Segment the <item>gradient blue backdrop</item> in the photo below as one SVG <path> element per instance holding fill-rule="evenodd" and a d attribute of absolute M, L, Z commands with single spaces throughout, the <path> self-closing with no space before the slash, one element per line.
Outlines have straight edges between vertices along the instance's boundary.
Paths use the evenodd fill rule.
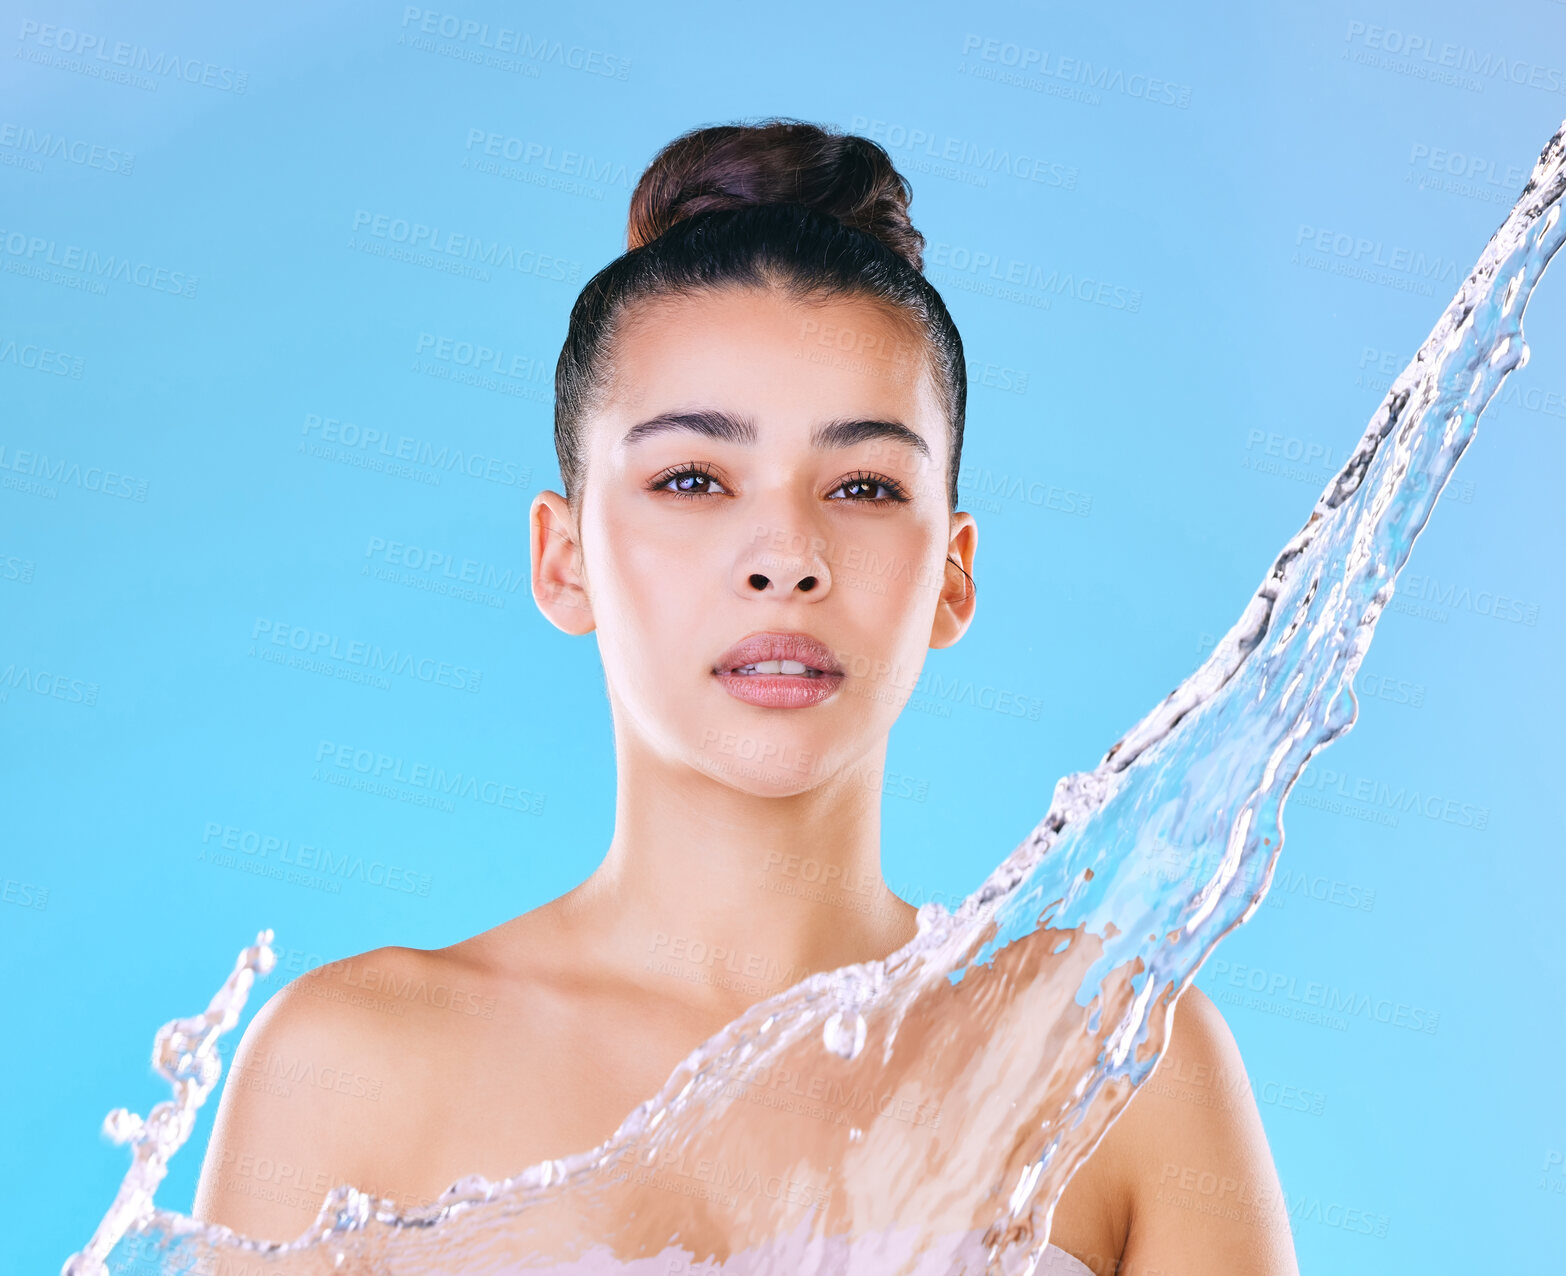
<path fill-rule="evenodd" d="M 914 183 L 913 213 L 972 360 L 963 503 L 979 516 L 979 618 L 959 647 L 937 653 L 892 739 L 884 848 L 889 881 L 910 900 L 960 898 L 1035 825 L 1060 773 L 1085 768 L 1186 673 L 1233 620 L 1485 243 L 1566 110 L 1566 6 L 1556 0 L 1407 4 L 790 6 L 271 4 L 244 15 L 188 4 L 6 4 L 0 5 L 0 961 L 4 961 L 4 1169 L 13 1271 L 55 1271 L 108 1204 L 126 1158 L 96 1133 L 105 1111 L 162 1097 L 146 1058 L 157 1025 L 200 1008 L 257 928 L 274 926 L 285 972 L 383 944 L 443 945 L 540 904 L 590 873 L 612 833 L 612 741 L 595 646 L 550 629 L 525 584 L 527 501 L 558 480 L 551 442 L 551 374 L 576 290 L 621 248 L 629 187 L 658 146 L 689 126 L 776 113 L 830 122 L 880 138 Z M 1419 547 L 1362 672 L 1360 724 L 1313 765 L 1290 802 L 1276 898 L 1216 952 L 1197 981 L 1224 1006 L 1255 1083 L 1307 1272 L 1558 1270 L 1566 1245 L 1566 1100 L 1560 1092 L 1563 868 L 1558 845 L 1563 436 L 1566 432 L 1566 279 L 1546 277 L 1526 322 L 1534 357 L 1492 409 Z M 437 808 L 336 785 L 341 744 L 468 773 L 530 795 Z M 284 626 L 416 653 L 465 672 L 368 684 L 264 659 Z M 257 875 L 256 838 L 362 856 L 384 885 L 343 872 L 292 883 Z M 1366 1004 L 1418 1009 L 1430 1033 L 1351 1013 L 1327 1027 L 1288 1017 L 1312 981 Z M 524 267 L 479 274 L 449 250 L 403 254 L 401 224 L 506 245 Z M 211 1110 L 159 1199 L 188 1210 Z M 478 582 L 474 596 L 437 592 L 436 554 Z M 372 431 L 417 459 L 387 470 Z M 463 454 L 465 470 L 418 461 L 424 448 Z M 996 288 L 1013 271 L 1055 287 Z"/>

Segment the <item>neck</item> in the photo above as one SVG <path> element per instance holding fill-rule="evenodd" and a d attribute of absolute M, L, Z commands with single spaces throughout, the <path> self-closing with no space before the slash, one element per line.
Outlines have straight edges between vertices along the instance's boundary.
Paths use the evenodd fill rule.
<path fill-rule="evenodd" d="M 660 757 L 630 733 L 616 733 L 618 781 L 614 838 L 599 869 L 571 895 L 571 925 L 586 928 L 600 957 L 633 979 L 708 1010 L 734 1014 L 816 972 L 887 956 L 916 934 L 915 911 L 886 886 L 880 867 L 880 787 L 886 742 L 852 769 L 797 795 L 779 797 L 748 794 L 684 763 Z"/>

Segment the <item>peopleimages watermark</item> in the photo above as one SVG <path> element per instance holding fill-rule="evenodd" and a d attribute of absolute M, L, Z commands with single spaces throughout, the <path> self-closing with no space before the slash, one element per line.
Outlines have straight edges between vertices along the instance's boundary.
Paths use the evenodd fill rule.
<path fill-rule="evenodd" d="M 419 964 L 405 970 L 396 969 L 400 962 L 384 968 L 366 964 L 372 953 L 329 961 L 319 953 L 278 948 L 278 971 L 304 976 L 292 985 L 302 994 L 404 1018 L 410 1006 L 418 1005 L 467 1017 L 493 1018 L 498 1004 L 495 995 L 428 978 Z"/>
<path fill-rule="evenodd" d="M 1229 1070 L 1220 1064 L 1191 1063 L 1184 1059 L 1174 1059 L 1166 1055 L 1140 1088 L 1198 1106 L 1224 1109 L 1249 1101 L 1269 1104 L 1280 1109 L 1316 1116 L 1323 1115 L 1328 1097 L 1320 1091 L 1294 1083 L 1271 1079 L 1254 1083 L 1244 1069 Z"/>
<path fill-rule="evenodd" d="M 1518 163 L 1502 165 L 1495 160 L 1421 142 L 1412 145 L 1405 181 L 1423 190 L 1434 190 L 1500 204 L 1512 205 L 1528 179 L 1530 169 Z"/>
<path fill-rule="evenodd" d="M 1471 586 L 1451 581 L 1444 582 L 1428 574 L 1404 573 L 1398 580 L 1391 606 L 1392 610 L 1444 622 L 1449 612 L 1462 611 L 1490 619 L 1532 627 L 1538 624 L 1540 606 L 1487 589 L 1474 590 Z"/>
<path fill-rule="evenodd" d="M 204 855 L 219 850 L 238 853 L 250 860 L 319 875 L 338 882 L 353 881 L 399 893 L 429 896 L 432 883 L 431 875 L 350 852 L 335 854 L 329 849 L 259 830 L 242 828 L 217 821 L 205 821 L 201 844 Z"/>
<path fill-rule="evenodd" d="M 630 167 L 623 161 L 602 159 L 565 147 L 557 149 L 553 143 L 498 132 L 480 127 L 472 127 L 467 130 L 463 167 L 474 166 L 478 171 L 503 176 L 516 175 L 493 164 L 485 166 L 482 161 L 501 161 L 538 171 L 532 183 L 575 194 L 588 194 L 601 200 L 604 196 L 604 187 L 615 186 L 629 191 L 633 185 Z"/>
<path fill-rule="evenodd" d="M 964 677 L 947 678 L 927 665 L 922 671 L 915 689 L 920 695 L 929 697 L 929 704 L 944 706 L 947 711 L 936 716 L 950 716 L 950 705 L 964 705 L 1008 717 L 1039 721 L 1044 703 L 1042 697 L 1028 694 L 1013 688 L 977 683 Z"/>
<path fill-rule="evenodd" d="M 997 472 L 984 465 L 970 462 L 962 466 L 958 480 L 959 491 L 972 509 L 978 512 L 1000 513 L 1005 500 L 1078 517 L 1091 515 L 1093 496 L 1076 489 L 1021 476 Z"/>
<path fill-rule="evenodd" d="M 1029 182 L 1071 190 L 1077 187 L 1078 168 L 1023 150 L 956 137 L 938 130 L 901 124 L 857 115 L 851 121 L 852 130 L 904 155 L 901 164 L 912 158 L 915 169 L 939 176 L 949 176 L 985 187 L 990 175 L 1005 175 Z"/>
<path fill-rule="evenodd" d="M 0 123 L 0 162 L 43 172 L 43 160 L 58 160 L 80 167 L 93 169 L 112 174 L 129 175 L 134 169 L 135 153 L 52 129 L 45 130 L 10 122 Z"/>
<path fill-rule="evenodd" d="M 26 491 L 52 499 L 56 497 L 58 487 L 74 487 L 101 495 L 145 503 L 149 481 L 93 465 L 83 467 L 79 462 L 56 458 L 28 449 L 11 450 L 8 444 L 0 443 L 0 486 Z"/>
<path fill-rule="evenodd" d="M 1186 109 L 1191 105 L 1192 87 L 1141 73 L 1127 74 L 1124 69 L 1073 56 L 1063 56 L 1046 49 L 1023 45 L 998 37 L 967 33 L 963 37 L 962 58 L 958 70 L 982 78 L 1097 104 L 1099 93 L 1113 93 L 1152 104 Z"/>
<path fill-rule="evenodd" d="M 929 245 L 927 263 L 940 271 L 940 281 L 968 290 L 1049 310 L 1053 297 L 1064 297 L 1109 309 L 1139 313 L 1143 298 L 1142 291 L 1095 277 L 988 251 L 937 241 Z"/>
<path fill-rule="evenodd" d="M 506 69 L 528 68 L 530 74 L 537 76 L 537 66 L 548 64 L 594 76 L 624 81 L 630 76 L 631 59 L 596 48 L 533 35 L 520 29 L 501 26 L 491 28 L 490 23 L 418 6 L 405 6 L 402 17 L 403 43 L 412 43 L 407 37 L 413 33 L 439 37 L 454 44 L 462 60 L 502 66 Z M 525 61 L 508 66 L 510 59 L 496 55 L 513 55 Z"/>
<path fill-rule="evenodd" d="M 1275 872 L 1265 899 L 1265 906 L 1283 909 L 1290 897 L 1299 897 L 1356 911 L 1370 911 L 1374 908 L 1376 890 L 1357 883 L 1292 869 L 1280 867 Z M 1189 848 L 1171 844 L 1163 846 L 1148 862 L 1147 868 L 1161 881 L 1198 883 L 1212 876 L 1218 865 L 1212 857 Z"/>
<path fill-rule="evenodd" d="M 372 535 L 367 544 L 362 575 L 500 609 L 506 606 L 506 595 L 514 595 L 521 585 L 530 581 L 529 569 L 526 565 L 502 567 L 414 544 Z"/>
<path fill-rule="evenodd" d="M 1470 46 L 1436 39 L 1420 34 L 1349 19 L 1344 38 L 1346 44 L 1359 48 L 1344 48 L 1343 58 L 1382 66 L 1419 77 L 1455 83 L 1481 92 L 1486 79 L 1499 80 L 1552 93 L 1566 93 L 1566 74 L 1559 68 L 1493 51 L 1482 52 Z"/>
<path fill-rule="evenodd" d="M 488 779 L 374 750 L 322 739 L 315 750 L 316 768 L 311 778 L 355 787 L 423 805 L 440 805 L 438 809 L 451 810 L 451 796 L 463 797 L 487 805 L 524 814 L 542 815 L 546 795 L 516 784 Z M 383 792 L 394 785 L 405 786 L 405 793 Z M 348 783 L 351 779 L 365 782 L 357 787 Z"/>
<path fill-rule="evenodd" d="M 1332 473 L 1332 449 L 1320 442 L 1282 433 L 1254 428 L 1247 432 L 1245 447 L 1247 455 L 1242 460 L 1242 468 L 1265 469 L 1269 459 L 1304 467 L 1308 474 L 1314 468 L 1320 471 L 1319 477 L 1323 480 Z"/>
<path fill-rule="evenodd" d="M 19 908 L 41 912 L 47 908 L 49 892 L 47 887 L 8 877 L 0 877 L 0 902 Z"/>
<path fill-rule="evenodd" d="M 1300 222 L 1297 229 L 1291 264 L 1427 296 L 1434 296 L 1434 284 L 1456 287 L 1462 277 L 1456 260 L 1397 245 L 1388 245 L 1385 241 Z"/>
<path fill-rule="evenodd" d="M 52 699 L 88 707 L 96 707 L 100 691 L 99 684 L 59 673 L 42 667 L 35 669 L 29 664 L 18 665 L 13 661 L 0 670 L 0 703 L 9 703 L 11 691 L 24 691 L 45 699 Z"/>
<path fill-rule="evenodd" d="M 709 756 L 709 766 L 723 773 L 770 781 L 815 775 L 825 760 L 820 753 L 708 726 L 704 731 L 701 747 Z M 886 796 L 924 802 L 928 796 L 929 780 L 861 763 L 842 773 L 844 777 Z M 849 657 L 843 652 L 843 662 L 852 676 L 877 678 L 891 667 L 877 663 L 877 673 L 869 676 L 867 657 Z M 871 698 L 886 698 L 871 692 Z"/>
<path fill-rule="evenodd" d="M 897 1120 L 912 1126 L 940 1127 L 939 1105 L 905 1093 L 864 1087 L 827 1072 L 815 1074 L 773 1064 L 742 1060 L 726 1066 L 719 1064 L 710 1075 L 723 1080 L 725 1097 L 838 1125 L 867 1125 L 878 1119 Z"/>
<path fill-rule="evenodd" d="M 1305 1221 L 1359 1235 L 1383 1238 L 1389 1233 L 1390 1217 L 1378 1211 L 1341 1202 L 1303 1196 L 1291 1198 L 1279 1185 L 1261 1183 L 1197 1167 L 1165 1163 L 1154 1197 L 1155 1202 L 1252 1226 L 1286 1217 L 1293 1226 Z"/>
<path fill-rule="evenodd" d="M 1216 958 L 1211 965 L 1211 976 L 1219 985 L 1212 996 L 1219 1001 L 1345 1031 L 1350 1018 L 1360 1018 L 1417 1033 L 1434 1034 L 1439 1027 L 1440 1012 L 1394 998 L 1342 987 L 1319 980 L 1302 980 L 1296 975 Z M 1245 993 L 1257 994 L 1246 999 Z"/>
<path fill-rule="evenodd" d="M 1245 453 L 1240 460 L 1241 468 L 1251 472 L 1311 484 L 1323 485 L 1338 472 L 1341 463 L 1335 461 L 1333 449 L 1322 442 L 1280 432 L 1251 429 L 1246 434 Z M 1451 502 L 1473 503 L 1474 487 L 1472 481 L 1449 478 L 1442 489 L 1441 499 Z M 1426 475 L 1417 471 L 1407 476 L 1404 484 L 1415 491 L 1425 491 L 1430 481 Z"/>
<path fill-rule="evenodd" d="M 54 239 L 16 229 L 0 229 L 0 249 L 7 272 L 50 280 L 50 271 L 72 281 L 70 286 L 81 287 L 92 284 L 91 291 L 102 292 L 105 280 L 129 284 L 152 291 L 192 299 L 197 295 L 198 277 L 166 266 L 101 252 L 80 245 L 62 244 Z"/>
<path fill-rule="evenodd" d="M 1027 392 L 1030 375 L 1026 370 L 1013 368 L 990 361 L 980 362 L 969 358 L 966 363 L 969 390 L 979 387 L 994 389 L 1013 394 L 1020 395 Z"/>
<path fill-rule="evenodd" d="M 1280 868 L 1276 871 L 1265 901 L 1267 905 L 1282 908 L 1290 897 L 1302 896 L 1316 902 L 1329 904 L 1355 911 L 1371 911 L 1375 906 L 1376 890 L 1357 883 L 1306 872 Z"/>
<path fill-rule="evenodd" d="M 1509 375 L 1491 400 L 1487 410 L 1493 415 L 1501 408 L 1507 407 L 1566 419 L 1566 391 L 1545 389 L 1531 385 L 1515 373 Z M 1359 360 L 1360 375 L 1355 384 L 1384 393 L 1409 361 L 1393 352 L 1366 346 L 1362 350 Z M 1374 375 L 1364 370 L 1374 368 Z"/>
<path fill-rule="evenodd" d="M 1383 780 L 1341 772 L 1334 768 L 1309 766 L 1300 775 L 1291 796 L 1302 804 L 1395 827 L 1401 814 L 1418 814 L 1428 819 L 1478 831 L 1486 830 L 1491 811 L 1489 807 L 1432 792 L 1415 785 L 1393 785 Z"/>
<path fill-rule="evenodd" d="M 216 1187 L 221 1194 L 241 1196 L 315 1214 L 328 1190 L 348 1182 L 346 1174 L 305 1166 L 225 1145 L 217 1166 Z M 158 1276 L 168 1270 L 167 1238 L 132 1231 L 115 1246 L 115 1267 L 129 1276 Z M 209 1251 L 180 1264 L 187 1276 L 267 1276 L 274 1266 L 262 1259 L 251 1261 Z M 352 1185 L 371 1199 L 391 1199 L 404 1208 L 424 1204 L 422 1196 L 404 1191 L 382 1179 L 356 1178 Z M 121 1254 L 131 1265 L 121 1266 Z"/>
<path fill-rule="evenodd" d="M 530 466 L 443 443 L 439 445 L 416 437 L 391 433 L 380 428 L 312 413 L 305 416 L 297 451 L 323 459 L 412 478 L 430 485 L 439 485 L 443 474 L 460 475 L 505 486 L 528 487 L 532 482 Z"/>
<path fill-rule="evenodd" d="M 253 622 L 250 655 L 265 654 L 265 647 L 269 644 L 316 662 L 336 662 L 359 669 L 372 676 L 390 675 L 472 693 L 479 692 L 482 681 L 482 671 L 434 657 L 422 656 L 395 648 L 385 649 L 378 644 L 286 622 L 258 617 Z"/>
<path fill-rule="evenodd" d="M 0 366 L 6 365 L 44 375 L 53 375 L 79 380 L 84 377 L 85 358 L 29 342 L 19 342 L 9 338 L 0 341 Z"/>
<path fill-rule="evenodd" d="M 420 332 L 416 341 L 416 352 L 443 361 L 504 376 L 533 381 L 553 379 L 554 361 L 543 356 L 508 353 L 501 348 L 489 346 L 483 343 L 427 332 Z"/>
<path fill-rule="evenodd" d="M 140 89 L 157 90 L 160 77 L 238 94 L 246 93 L 248 73 L 201 58 L 184 56 L 165 50 L 156 52 L 142 45 L 118 40 L 111 42 L 100 34 L 23 19 L 17 39 L 25 46 L 17 51 L 17 57 L 114 82 L 128 83 Z"/>
<path fill-rule="evenodd" d="M 688 1151 L 680 1148 L 646 1149 L 627 1147 L 616 1156 L 608 1172 L 612 1181 L 630 1181 L 682 1196 L 723 1203 L 732 1208 L 740 1204 L 741 1196 L 765 1197 L 781 1204 L 801 1206 L 811 1213 L 829 1203 L 831 1192 L 829 1184 L 789 1178 L 777 1173 L 764 1174 L 748 1166 L 731 1164 L 720 1158 L 701 1156 L 687 1164 Z"/>
<path fill-rule="evenodd" d="M 1413 708 L 1423 708 L 1427 694 L 1426 685 L 1382 674 L 1362 671 L 1355 676 L 1354 691 L 1361 698 L 1370 697 Z"/>
<path fill-rule="evenodd" d="M 303 1056 L 292 1056 L 281 1050 L 267 1049 L 249 1055 L 230 1072 L 228 1084 L 287 1098 L 292 1096 L 296 1089 L 315 1089 L 342 1096 L 378 1101 L 382 1090 L 382 1080 L 341 1064 L 321 1064 Z"/>
<path fill-rule="evenodd" d="M 582 263 L 532 248 L 470 233 L 449 230 L 404 217 L 361 208 L 355 210 L 348 246 L 394 260 L 429 266 L 447 273 L 465 274 L 484 282 L 491 278 L 490 271 L 507 272 L 558 282 L 575 282 L 581 276 Z"/>
<path fill-rule="evenodd" d="M 34 582 L 37 562 L 6 553 L 0 549 L 0 581 L 12 581 L 22 584 L 30 584 Z"/>
<path fill-rule="evenodd" d="M 554 398 L 554 360 L 507 351 L 497 346 L 422 331 L 417 338 L 412 370 L 433 377 L 551 405 Z"/>
<path fill-rule="evenodd" d="M 712 944 L 700 938 L 657 931 L 648 938 L 648 955 L 643 962 L 643 968 L 651 972 L 672 975 L 690 982 L 702 982 L 722 986 L 776 990 L 794 985 L 808 977 L 811 972 L 806 966 L 792 963 L 786 964 L 769 954 L 738 950 L 723 944 Z"/>

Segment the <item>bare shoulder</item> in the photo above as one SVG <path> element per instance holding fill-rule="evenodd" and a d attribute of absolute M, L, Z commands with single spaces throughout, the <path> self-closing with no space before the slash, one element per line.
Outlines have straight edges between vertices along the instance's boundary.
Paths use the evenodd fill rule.
<path fill-rule="evenodd" d="M 399 1184 L 374 1182 L 382 1170 L 375 1147 L 417 1139 L 420 1105 L 397 1102 L 399 1094 L 417 1093 L 428 1080 L 419 1074 L 433 1064 L 418 1043 L 438 1027 L 430 1013 L 459 994 L 483 1009 L 477 993 L 450 976 L 452 962 L 438 953 L 406 948 L 382 948 L 311 970 L 282 988 L 262 1006 L 247 1029 L 230 1065 L 198 1186 L 193 1214 L 254 1238 L 275 1241 L 294 1240 L 311 1225 L 327 1190 L 346 1182 L 379 1196 L 398 1196 Z"/>
<path fill-rule="evenodd" d="M 1130 1223 L 1122 1273 L 1221 1271 L 1239 1276 L 1293 1276 L 1297 1273 L 1287 1209 L 1239 1048 L 1218 1007 L 1198 987 L 1186 987 L 1173 1008 L 1168 1045 L 1152 1075 L 1138 1088 L 1102 1145 L 1126 1196 Z"/>
<path fill-rule="evenodd" d="M 256 1239 L 287 1242 L 312 1226 L 326 1192 L 343 1183 L 410 1209 L 427 1204 L 466 1173 L 503 1178 L 543 1159 L 585 1151 L 608 1138 L 627 1113 L 658 1089 L 681 1060 L 715 1028 L 680 1005 L 586 964 L 559 900 L 443 949 L 382 948 L 325 965 L 295 979 L 263 1006 L 243 1036 L 226 1082 L 198 1186 L 194 1215 Z"/>
<path fill-rule="evenodd" d="M 1269 1167 L 1271 1162 L 1248 1085 L 1247 1072 L 1232 1033 L 1216 1004 L 1196 986 L 1185 989 L 1172 1009 L 1168 1043 L 1155 1071 L 1133 1096 L 1118 1124 L 1139 1137 L 1138 1151 L 1158 1150 L 1172 1143 L 1183 1147 L 1204 1146 L 1221 1140 L 1240 1140 L 1253 1152 L 1265 1153 Z M 1168 1167 L 1158 1167 L 1154 1180 L 1163 1180 Z M 1249 1136 L 1260 1138 L 1259 1147 Z"/>

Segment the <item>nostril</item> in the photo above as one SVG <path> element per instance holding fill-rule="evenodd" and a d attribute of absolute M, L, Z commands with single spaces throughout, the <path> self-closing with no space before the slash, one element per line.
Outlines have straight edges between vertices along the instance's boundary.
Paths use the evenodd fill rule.
<path fill-rule="evenodd" d="M 808 592 L 813 589 L 818 580 L 813 576 L 803 578 L 799 583 L 798 587 L 801 591 Z"/>
<path fill-rule="evenodd" d="M 769 583 L 768 579 L 765 575 L 759 574 L 752 574 L 748 579 L 752 587 L 758 590 L 765 590 Z"/>

